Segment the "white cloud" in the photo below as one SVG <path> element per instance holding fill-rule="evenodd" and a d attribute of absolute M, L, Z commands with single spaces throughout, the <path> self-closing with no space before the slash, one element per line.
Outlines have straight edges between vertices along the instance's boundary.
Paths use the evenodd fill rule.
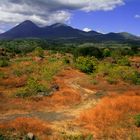
<path fill-rule="evenodd" d="M 16 24 L 25 20 L 31 20 L 40 25 L 44 25 L 51 24 L 58 22 L 65 22 L 70 20 L 71 16 L 71 11 L 76 10 L 81 10 L 87 12 L 101 10 L 107 11 L 108 10 L 112 10 L 116 7 L 124 4 L 124 0 L 0 0 L 0 22 L 3 23 L 11 23 Z"/>
<path fill-rule="evenodd" d="M 140 15 L 137 14 L 133 17 L 137 18 L 140 18 Z"/>
<path fill-rule="evenodd" d="M 92 29 L 88 28 L 84 28 L 83 31 L 88 32 L 92 31 Z"/>

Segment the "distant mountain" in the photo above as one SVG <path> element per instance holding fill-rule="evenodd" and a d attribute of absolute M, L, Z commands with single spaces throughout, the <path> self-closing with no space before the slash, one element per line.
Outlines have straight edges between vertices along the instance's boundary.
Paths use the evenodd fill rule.
<path fill-rule="evenodd" d="M 43 27 L 39 27 L 31 21 L 27 20 L 16 26 L 10 30 L 4 33 L 0 34 L 0 39 L 17 39 L 34 38 L 51 39 L 66 39 L 64 40 L 73 39 L 89 40 L 106 41 L 116 41 L 133 40 L 139 40 L 140 38 L 131 34 L 125 32 L 121 33 L 114 33 L 102 34 L 95 31 L 86 32 L 78 29 L 72 28 L 72 27 L 65 24 L 59 23 L 54 24 L 49 26 Z"/>
<path fill-rule="evenodd" d="M 10 30 L 0 35 L 0 39 L 12 39 L 21 38 L 36 37 L 40 32 L 40 28 L 32 22 L 30 21 L 25 21 L 23 22 Z"/>

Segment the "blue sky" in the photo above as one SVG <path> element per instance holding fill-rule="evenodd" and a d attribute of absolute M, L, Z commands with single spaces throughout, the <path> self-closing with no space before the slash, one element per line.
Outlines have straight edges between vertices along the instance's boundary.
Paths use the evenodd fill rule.
<path fill-rule="evenodd" d="M 92 30 L 90 29 L 104 33 L 113 32 L 129 32 L 133 34 L 138 35 L 140 36 L 140 0 L 29 0 L 0 0 L 0 32 L 2 32 L 6 31 L 20 23 L 26 20 L 30 20 L 40 26 L 45 26 L 60 22 L 61 23 L 66 23 L 76 28 L 87 31 Z"/>
<path fill-rule="evenodd" d="M 140 15 L 140 0 L 126 0 L 124 5 L 116 7 L 114 10 L 108 11 L 94 11 L 87 13 L 86 13 L 82 11 L 77 11 L 73 13 L 73 16 L 70 23 L 71 26 L 82 29 L 85 28 L 87 28 L 105 33 L 112 32 L 129 32 L 140 36 L 140 17 L 135 17 L 136 15 Z"/>

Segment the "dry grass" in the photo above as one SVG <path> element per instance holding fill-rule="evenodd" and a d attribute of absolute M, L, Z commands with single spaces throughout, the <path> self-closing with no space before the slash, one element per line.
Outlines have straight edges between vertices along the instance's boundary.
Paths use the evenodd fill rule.
<path fill-rule="evenodd" d="M 62 91 L 58 92 L 60 91 L 56 92 L 56 93 L 52 98 L 52 103 L 53 101 L 56 105 L 63 106 L 61 105 L 67 106 L 76 104 L 80 102 L 81 100 L 81 96 L 73 90 L 72 90 L 68 88 L 64 88 L 66 89 L 62 89 Z"/>
<path fill-rule="evenodd" d="M 80 122 L 84 122 L 84 126 L 94 133 L 96 136 L 97 137 L 102 138 L 106 138 L 106 137 L 114 139 L 122 139 L 125 137 L 131 137 L 132 133 L 137 133 L 137 131 L 140 132 L 140 129 L 136 128 L 134 125 L 133 120 L 133 116 L 138 113 L 140 112 L 140 96 L 134 95 L 119 95 L 121 96 L 107 97 L 106 97 L 103 99 L 101 101 L 95 108 L 92 108 L 83 112 L 80 117 L 79 120 Z"/>
<path fill-rule="evenodd" d="M 47 135 L 46 136 L 51 134 L 51 131 L 50 124 L 46 122 L 40 120 L 36 118 L 18 118 L 12 121 L 9 121 L 5 123 L 1 123 L 0 126 L 0 130 L 3 134 L 17 134 L 23 136 L 30 132 L 31 132 L 37 136 L 43 135 Z M 9 135 L 5 135 L 7 136 Z"/>

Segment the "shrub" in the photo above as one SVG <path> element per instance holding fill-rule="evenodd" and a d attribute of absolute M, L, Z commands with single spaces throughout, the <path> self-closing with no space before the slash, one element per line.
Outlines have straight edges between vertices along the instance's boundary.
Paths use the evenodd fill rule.
<path fill-rule="evenodd" d="M 135 125 L 138 127 L 140 127 L 140 114 L 139 114 L 134 117 L 135 121 Z"/>
<path fill-rule="evenodd" d="M 83 72 L 87 73 L 91 73 L 96 69 L 97 59 L 96 59 L 93 57 L 86 57 L 80 56 L 82 57 L 78 57 L 76 60 L 76 67 L 82 71 Z"/>
<path fill-rule="evenodd" d="M 17 97 L 22 97 L 23 98 L 28 97 L 35 96 L 40 92 L 46 92 L 49 90 L 41 84 L 34 78 L 29 78 L 27 82 L 27 83 L 26 87 L 23 88 L 19 90 L 16 94 Z"/>
<path fill-rule="evenodd" d="M 1 59 L 0 62 L 0 67 L 5 67 L 9 65 L 9 60 L 5 59 Z"/>
<path fill-rule="evenodd" d="M 64 57 L 63 60 L 64 64 L 70 64 L 70 59 L 68 57 Z"/>
<path fill-rule="evenodd" d="M 113 64 L 106 62 L 102 62 L 104 63 L 100 63 L 97 67 L 96 71 L 96 75 L 100 75 L 106 78 L 109 83 L 111 84 L 115 83 L 120 80 L 122 80 L 126 82 L 128 82 L 136 84 L 140 84 L 140 82 L 139 73 L 134 69 L 128 66 L 123 66 L 115 64 Z"/>
<path fill-rule="evenodd" d="M 113 78 L 109 77 L 108 76 L 107 80 L 109 84 L 116 84 L 117 82 L 117 80 Z"/>
<path fill-rule="evenodd" d="M 18 70 L 14 70 L 13 73 L 15 76 L 19 77 L 23 75 L 22 71 Z"/>
<path fill-rule="evenodd" d="M 41 47 L 37 47 L 36 49 L 35 47 L 34 54 L 34 55 L 38 57 L 42 57 L 43 59 L 44 55 L 44 51 Z"/>
<path fill-rule="evenodd" d="M 5 74 L 2 72 L 0 72 L 0 78 L 5 78 Z"/>
<path fill-rule="evenodd" d="M 109 57 L 111 55 L 111 51 L 107 48 L 103 50 L 103 56 L 105 57 Z"/>
<path fill-rule="evenodd" d="M 42 73 L 41 71 L 43 79 L 49 82 L 50 82 L 55 74 L 64 67 L 64 63 L 60 60 L 58 61 L 48 62 L 47 65 L 45 65 L 42 69 Z"/>
<path fill-rule="evenodd" d="M 109 75 L 110 71 L 111 68 L 112 70 L 113 65 L 111 63 L 105 62 L 100 62 L 99 65 L 98 64 L 95 72 L 99 75 L 105 76 Z"/>
<path fill-rule="evenodd" d="M 129 57 L 124 56 L 126 57 L 123 57 L 117 60 L 117 63 L 122 66 L 130 66 L 130 62 L 128 58 Z"/>

